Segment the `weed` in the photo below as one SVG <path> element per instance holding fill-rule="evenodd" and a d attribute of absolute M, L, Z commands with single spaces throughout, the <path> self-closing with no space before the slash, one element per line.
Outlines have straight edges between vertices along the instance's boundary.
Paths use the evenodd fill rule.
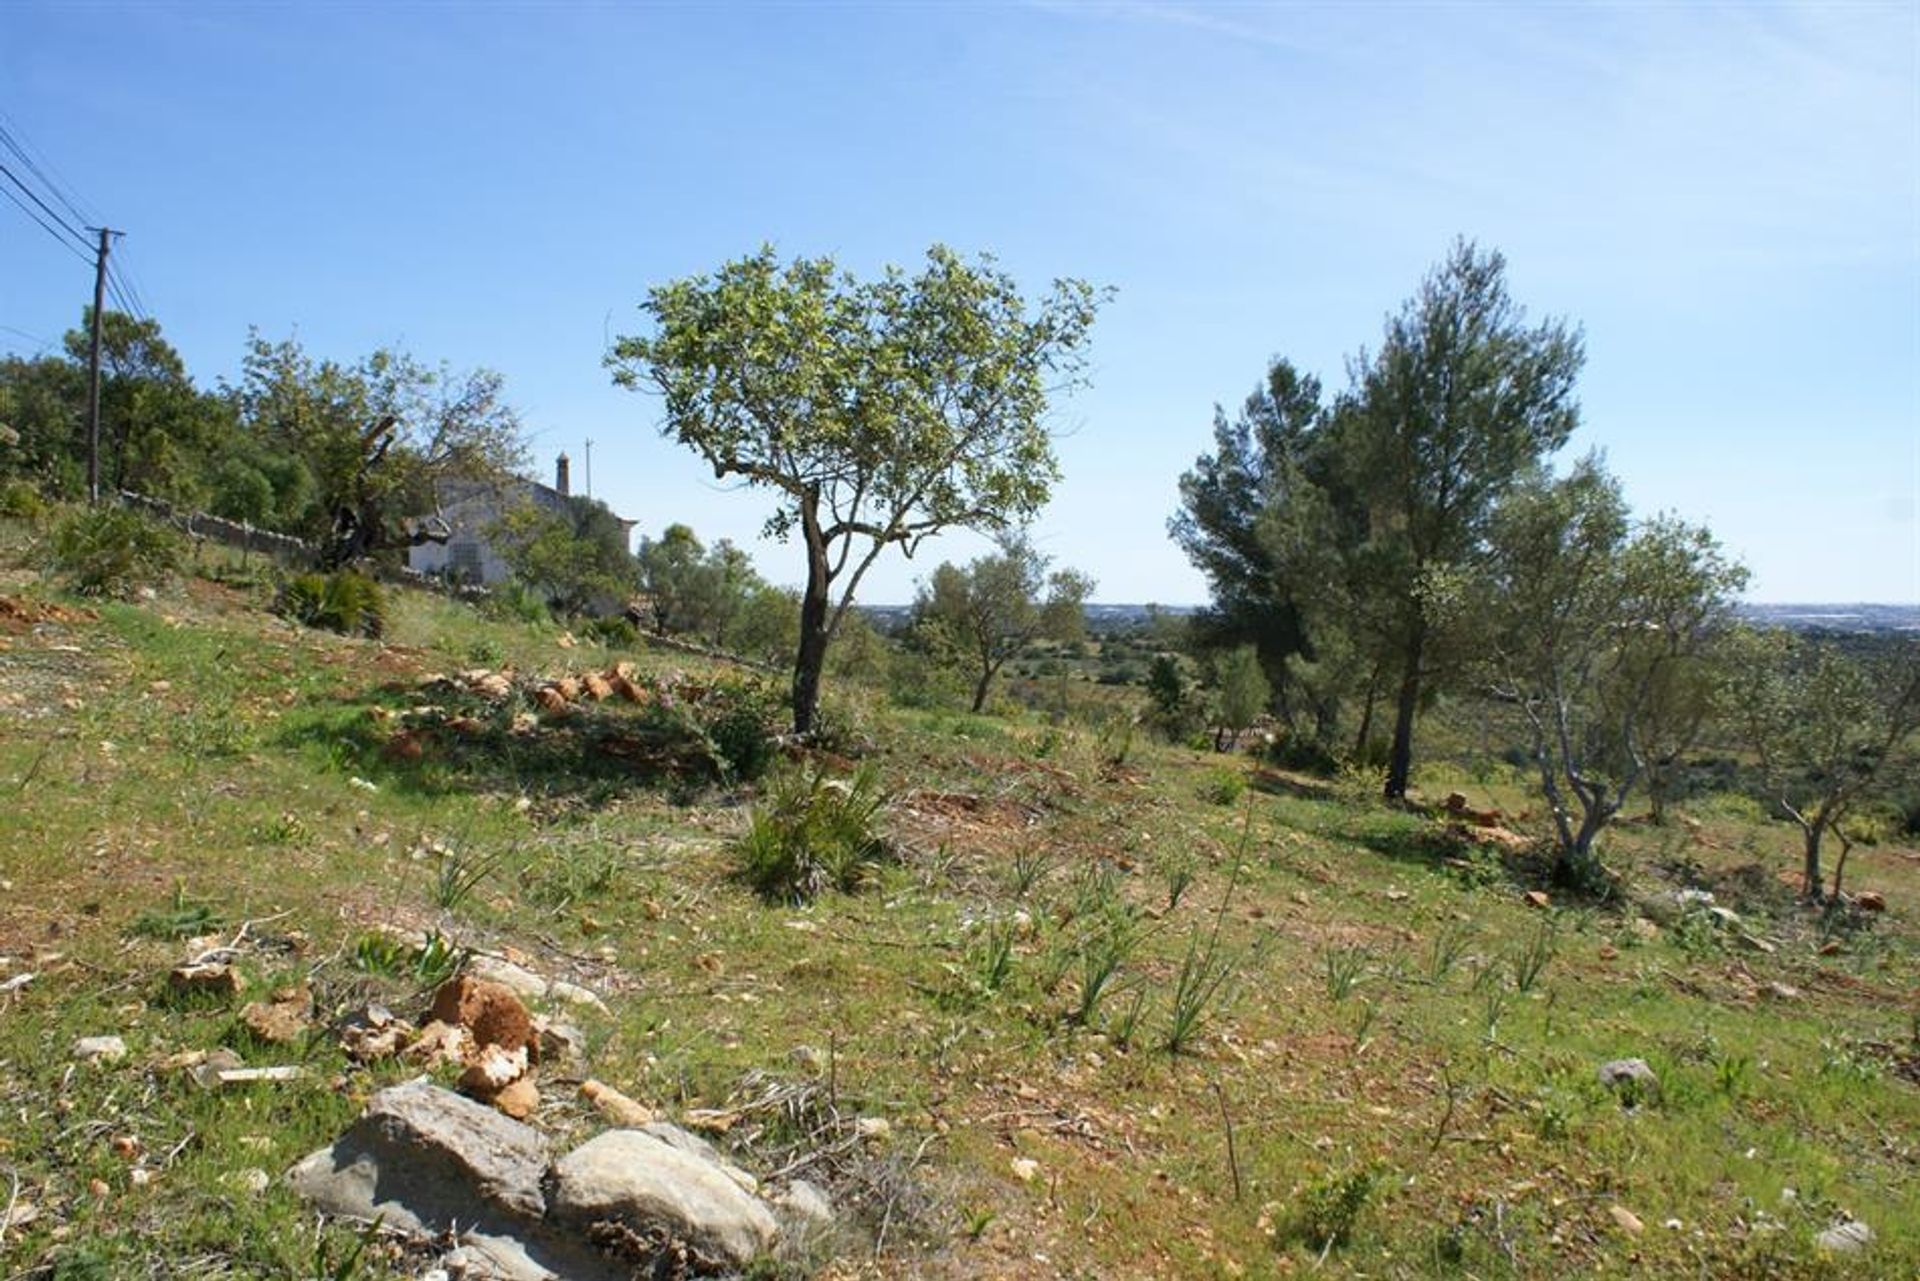
<path fill-rule="evenodd" d="M 1539 925 L 1524 945 L 1509 954 L 1508 959 L 1516 992 L 1530 992 L 1557 952 L 1557 923 L 1548 919 Z"/>
<path fill-rule="evenodd" d="M 1363 1049 L 1369 1043 L 1371 1030 L 1377 1018 L 1379 1011 L 1378 1007 L 1374 1002 L 1363 999 L 1359 1003 L 1359 1011 L 1352 1034 L 1356 1050 Z"/>
<path fill-rule="evenodd" d="M 416 947 L 400 937 L 386 932 L 374 931 L 362 935 L 354 944 L 351 963 L 359 971 L 384 977 L 410 980 L 424 987 L 437 987 L 458 972 L 466 958 L 465 950 L 455 947 L 447 938 L 436 931 L 428 934 L 422 944 Z"/>
<path fill-rule="evenodd" d="M 1500 1021 L 1510 1007 L 1512 999 L 1512 991 L 1497 983 L 1492 983 L 1485 988 L 1482 998 L 1481 1020 L 1483 1040 L 1490 1043 L 1497 1040 Z"/>
<path fill-rule="evenodd" d="M 1323 969 L 1326 988 L 1330 999 L 1337 1003 L 1346 999 L 1364 979 L 1373 958 L 1373 951 L 1362 944 L 1328 948 L 1323 954 Z"/>
<path fill-rule="evenodd" d="M 1108 1037 L 1114 1046 L 1123 1050 L 1130 1048 L 1137 1038 L 1146 1007 L 1148 991 L 1145 983 L 1134 985 L 1131 1001 L 1126 1003 L 1108 1024 L 1106 1029 Z"/>
<path fill-rule="evenodd" d="M 1110 912 L 1084 933 L 1079 946 L 1080 966 L 1080 990 L 1076 1007 L 1069 1018 L 1078 1026 L 1090 1026 L 1116 974 L 1138 945 L 1139 933 L 1130 915 L 1120 912 Z"/>
<path fill-rule="evenodd" d="M 429 886 L 429 898 L 436 907 L 449 912 L 457 910 L 496 869 L 505 857 L 505 851 L 482 852 L 464 843 L 449 846 L 434 842 L 427 847 L 435 859 L 433 876 Z"/>
<path fill-rule="evenodd" d="M 1439 930 L 1430 941 L 1427 955 L 1426 980 L 1436 986 L 1444 983 L 1465 955 L 1473 940 L 1472 932 L 1462 923 L 1450 923 Z"/>
<path fill-rule="evenodd" d="M 1201 929 L 1197 922 L 1191 931 L 1171 1001 L 1168 1029 L 1161 1046 L 1170 1054 L 1178 1054 L 1197 1034 L 1209 1009 L 1219 996 L 1235 969 L 1233 962 L 1221 953 L 1221 934 L 1227 912 L 1238 884 L 1251 838 L 1252 814 L 1249 807 L 1232 873 L 1203 945 Z"/>
<path fill-rule="evenodd" d="M 1167 859 L 1162 869 L 1167 891 L 1167 911 L 1171 912 L 1177 908 L 1184 894 L 1193 884 L 1197 876 L 1197 862 L 1190 853 L 1181 853 Z"/>
<path fill-rule="evenodd" d="M 978 989 L 990 994 L 999 992 L 1011 976 L 1014 956 L 1015 923 L 1009 920 L 990 919 L 981 933 L 981 946 L 975 950 L 974 978 Z"/>
<path fill-rule="evenodd" d="M 1026 898 L 1053 864 L 1053 856 L 1043 848 L 1027 844 L 1014 852 L 1010 864 L 1010 888 L 1014 898 Z"/>
<path fill-rule="evenodd" d="M 747 833 L 735 845 L 741 874 L 766 900 L 806 903 L 828 888 L 854 893 L 890 855 L 889 847 L 875 829 L 876 819 L 889 799 L 880 786 L 877 770 L 871 765 L 862 767 L 851 779 L 828 779 L 821 770 L 810 774 L 799 770 L 774 775 L 763 803 L 752 812 Z"/>
<path fill-rule="evenodd" d="M 188 899 L 183 883 L 177 882 L 165 907 L 146 909 L 130 925 L 130 932 L 137 936 L 161 940 L 188 938 L 204 934 L 219 927 L 221 921 L 217 912 L 206 902 Z"/>
<path fill-rule="evenodd" d="M 1714 1062 L 1716 1091 L 1729 1098 L 1736 1099 L 1745 1095 L 1750 1089 L 1753 1060 L 1746 1055 L 1720 1055 Z"/>
<path fill-rule="evenodd" d="M 255 826 L 253 834 L 258 843 L 277 846 L 298 846 L 310 838 L 310 831 L 304 822 L 297 814 L 285 812 Z"/>
<path fill-rule="evenodd" d="M 622 864 L 621 856 L 615 851 L 602 849 L 590 855 L 576 856 L 570 852 L 561 854 L 539 868 L 529 867 L 521 873 L 521 882 L 529 900 L 538 905 L 562 910 L 584 900 L 600 897 L 613 887 Z"/>

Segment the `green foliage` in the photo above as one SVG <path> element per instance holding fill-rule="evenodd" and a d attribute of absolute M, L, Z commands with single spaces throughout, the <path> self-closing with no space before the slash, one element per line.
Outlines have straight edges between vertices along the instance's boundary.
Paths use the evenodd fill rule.
<path fill-rule="evenodd" d="M 47 566 L 68 589 L 89 596 L 127 597 L 144 587 L 156 586 L 177 571 L 182 559 L 182 540 L 171 530 L 129 510 L 114 506 L 98 506 L 74 511 L 58 522 L 51 533 L 47 553 Z"/>
<path fill-rule="evenodd" d="M 396 934 L 371 930 L 355 940 L 350 956 L 353 968 L 364 973 L 410 981 L 424 988 L 435 988 L 456 974 L 465 962 L 467 953 L 437 931 L 430 932 L 418 947 Z"/>
<path fill-rule="evenodd" d="M 634 562 L 626 547 L 627 530 L 602 503 L 577 495 L 566 498 L 558 510 L 523 502 L 506 513 L 488 529 L 488 538 L 517 581 L 534 590 L 563 615 L 581 614 L 603 604 L 624 605 L 634 582 Z"/>
<path fill-rule="evenodd" d="M 208 903 L 188 897 L 183 883 L 177 882 L 166 906 L 143 910 L 129 927 L 129 932 L 140 937 L 164 940 L 186 938 L 204 934 L 219 927 L 221 919 L 217 911 Z"/>
<path fill-rule="evenodd" d="M 0 518 L 30 521 L 37 521 L 47 513 L 48 505 L 33 482 L 22 478 L 14 478 L 0 482 Z"/>
<path fill-rule="evenodd" d="M 774 491 L 780 501 L 767 530 L 780 538 L 799 531 L 806 545 L 807 576 L 793 702 L 795 732 L 812 732 L 827 651 L 869 566 L 891 545 L 909 552 L 924 538 L 952 526 L 998 528 L 1025 519 L 1045 501 L 1058 470 L 1043 419 L 1050 396 L 1080 381 L 1086 337 L 1102 297 L 1083 282 L 1061 280 L 1032 312 L 1014 283 L 987 258 L 971 264 L 935 245 L 919 275 L 890 270 L 880 280 L 858 283 L 825 258 L 780 263 L 771 247 L 698 277 L 656 286 L 643 306 L 656 325 L 653 334 L 618 338 L 607 360 L 618 384 L 660 391 L 666 400 L 666 433 L 701 456 L 717 475 Z"/>
<path fill-rule="evenodd" d="M 1727 715 L 1759 757 L 1767 789 L 1775 806 L 1800 827 L 1803 837 L 1803 894 L 1817 900 L 1824 894 L 1820 858 L 1823 839 L 1895 781 L 1909 785 L 1920 759 L 1920 643 L 1906 638 L 1872 657 L 1855 657 L 1830 638 L 1802 638 L 1783 631 L 1764 633 L 1744 630 L 1733 636 L 1722 685 L 1722 702 Z"/>
<path fill-rule="evenodd" d="M 913 629 L 922 635 L 921 649 L 929 654 L 945 655 L 967 667 L 973 679 L 971 711 L 982 712 L 994 677 L 1007 660 L 1040 638 L 1071 641 L 1084 633 L 1084 605 L 1094 586 L 1091 578 L 1070 569 L 1047 573 L 1049 562 L 1021 534 L 1003 537 L 998 553 L 978 558 L 963 568 L 944 562 L 917 594 L 913 615 Z"/>
<path fill-rule="evenodd" d="M 1309 1184 L 1300 1191 L 1294 1205 L 1292 1236 L 1312 1248 L 1320 1250 L 1349 1244 L 1358 1221 L 1377 1187 L 1377 1175 L 1371 1170 L 1357 1170 L 1344 1175 L 1330 1174 Z"/>
<path fill-rule="evenodd" d="M 1589 892 L 1607 888 L 1594 843 L 1652 767 L 1649 744 L 1676 755 L 1699 727 L 1703 655 L 1731 622 L 1733 601 L 1746 582 L 1746 571 L 1726 558 L 1708 533 L 1666 517 L 1631 525 L 1617 482 L 1591 457 L 1560 480 L 1535 479 L 1509 493 L 1492 520 L 1488 570 L 1469 593 L 1467 612 L 1480 629 L 1481 668 L 1496 695 L 1522 712 L 1540 792 L 1555 823 L 1555 880 Z"/>
<path fill-rule="evenodd" d="M 305 573 L 290 577 L 280 589 L 274 611 L 302 625 L 349 635 L 379 638 L 385 631 L 388 607 L 384 591 L 377 582 L 356 570 L 337 570 L 331 573 Z"/>
<path fill-rule="evenodd" d="M 1149 703 L 1150 724 L 1171 742 L 1186 742 L 1200 730 L 1205 714 L 1204 702 L 1190 682 L 1177 656 L 1162 652 L 1153 658 L 1147 674 L 1146 687 Z"/>
<path fill-rule="evenodd" d="M 1243 645 L 1230 651 L 1219 660 L 1216 667 L 1216 680 L 1219 688 L 1217 745 L 1237 738 L 1265 712 L 1271 695 L 1271 687 L 1261 666 L 1257 650 L 1251 645 Z"/>
<path fill-rule="evenodd" d="M 828 778 L 823 769 L 794 768 L 773 773 L 762 801 L 751 812 L 748 830 L 735 844 L 735 856 L 742 876 L 765 900 L 782 902 L 806 903 L 828 889 L 854 894 L 893 854 L 877 828 L 877 819 L 889 800 L 873 767 L 864 766 L 848 779 Z"/>

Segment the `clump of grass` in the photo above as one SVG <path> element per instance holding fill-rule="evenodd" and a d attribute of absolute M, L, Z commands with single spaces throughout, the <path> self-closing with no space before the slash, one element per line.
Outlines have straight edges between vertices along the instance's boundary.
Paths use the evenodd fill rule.
<path fill-rule="evenodd" d="M 974 979 L 979 990 L 988 994 L 998 993 L 1011 977 L 1014 957 L 1015 923 L 1010 920 L 990 919 L 982 932 L 980 945 L 974 952 Z"/>
<path fill-rule="evenodd" d="M 1373 960 L 1372 949 L 1358 944 L 1330 948 L 1322 955 L 1325 984 L 1330 999 L 1337 1003 L 1346 999 L 1364 980 Z"/>
<path fill-rule="evenodd" d="M 429 884 L 429 896 L 434 905 L 444 911 L 455 911 L 492 875 L 505 857 L 505 851 L 485 852 L 462 843 L 450 846 L 434 843 L 428 847 L 435 859 L 432 879 Z"/>
<path fill-rule="evenodd" d="M 1557 923 L 1550 919 L 1541 923 L 1525 944 L 1509 955 L 1509 964 L 1516 990 L 1523 993 L 1531 990 L 1557 952 Z"/>
<path fill-rule="evenodd" d="M 1429 944 L 1426 976 L 1429 982 L 1437 986 L 1444 983 L 1466 953 L 1472 942 L 1472 933 L 1463 924 L 1453 923 L 1442 928 L 1434 935 Z"/>
<path fill-rule="evenodd" d="M 1250 815 L 1233 871 L 1209 930 L 1204 937 L 1198 922 L 1192 929 L 1170 1003 L 1168 1028 L 1161 1046 L 1170 1054 L 1178 1054 L 1196 1038 L 1210 1009 L 1217 1001 L 1235 969 L 1232 959 L 1221 953 L 1221 935 L 1226 914 L 1237 886 L 1250 833 Z"/>
<path fill-rule="evenodd" d="M 1198 870 L 1196 861 L 1192 854 L 1184 852 L 1168 858 L 1162 869 L 1167 892 L 1167 911 L 1176 910 L 1185 893 L 1195 882 Z"/>
<path fill-rule="evenodd" d="M 1131 916 L 1122 912 L 1108 912 L 1084 934 L 1079 947 L 1081 984 L 1077 1005 L 1070 1020 L 1080 1026 L 1090 1026 L 1121 967 L 1139 944 L 1139 933 Z"/>
<path fill-rule="evenodd" d="M 1026 845 L 1015 851 L 1010 864 L 1009 887 L 1014 897 L 1023 898 L 1028 896 L 1052 865 L 1054 857 L 1044 848 L 1034 845 Z"/>
<path fill-rule="evenodd" d="M 767 901 L 808 902 L 825 890 L 854 893 L 892 856 L 889 845 L 877 830 L 877 819 L 888 800 L 875 768 L 868 764 L 848 779 L 830 779 L 821 771 L 794 770 L 775 774 L 734 850 L 741 875 Z"/>

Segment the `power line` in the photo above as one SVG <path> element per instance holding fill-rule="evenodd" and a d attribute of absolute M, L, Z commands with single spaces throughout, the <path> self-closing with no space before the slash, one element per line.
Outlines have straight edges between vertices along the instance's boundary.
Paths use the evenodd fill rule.
<path fill-rule="evenodd" d="M 29 217 L 43 228 L 58 243 L 83 262 L 90 262 L 89 256 L 77 248 L 8 188 L 0 184 L 0 195 L 5 195 Z"/>
<path fill-rule="evenodd" d="M 64 191 L 61 183 L 54 180 L 47 171 L 53 169 L 51 162 L 43 169 L 17 135 L 6 127 L 4 116 L 0 116 L 0 144 L 4 144 L 40 181 L 45 188 L 52 193 L 56 200 L 69 211 L 80 225 L 85 226 L 99 221 L 93 215 L 85 211 Z"/>
<path fill-rule="evenodd" d="M 29 186 L 9 169 L 4 163 L 0 163 L 0 175 L 3 175 L 31 199 L 41 210 L 80 244 L 87 244 L 87 238 L 77 229 L 68 223 Z"/>

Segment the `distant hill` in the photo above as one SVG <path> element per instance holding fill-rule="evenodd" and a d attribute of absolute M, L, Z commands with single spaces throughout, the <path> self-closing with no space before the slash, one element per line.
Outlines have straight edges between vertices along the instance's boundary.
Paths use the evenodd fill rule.
<path fill-rule="evenodd" d="M 1863 603 L 1750 603 L 1740 606 L 1741 616 L 1754 623 L 1800 630 L 1817 630 L 1862 633 L 1920 632 L 1920 605 L 1898 605 Z"/>
<path fill-rule="evenodd" d="M 1738 609 L 1742 618 L 1757 624 L 1809 631 L 1819 630 L 1871 634 L 1920 631 L 1920 605 L 1857 603 L 1770 603 L 1743 603 Z M 1180 617 L 1199 612 L 1205 606 L 1116 603 L 1099 603 L 1086 606 L 1088 624 L 1097 631 L 1123 628 L 1145 622 L 1151 612 Z M 912 612 L 910 604 L 861 606 L 868 618 L 885 631 L 905 624 Z"/>

